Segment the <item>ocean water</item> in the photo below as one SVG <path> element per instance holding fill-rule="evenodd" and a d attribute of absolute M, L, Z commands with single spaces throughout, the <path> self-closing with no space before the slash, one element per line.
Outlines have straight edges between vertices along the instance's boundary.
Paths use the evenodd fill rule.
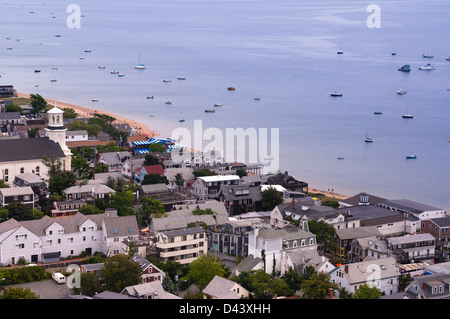
<path fill-rule="evenodd" d="M 68 4 L 55 0 L 40 1 L 0 1 L 2 15 L 0 45 L 0 84 L 13 84 L 19 92 L 40 94 L 47 98 L 99 109 L 138 120 L 159 131 L 162 136 L 170 136 L 174 129 L 184 127 L 194 134 L 194 120 L 201 120 L 203 130 L 214 128 L 273 129 L 279 129 L 279 169 L 309 183 L 311 187 L 333 190 L 337 193 L 352 195 L 362 191 L 391 199 L 406 198 L 450 210 L 450 80 L 450 62 L 444 59 L 450 55 L 450 5 L 447 0 L 378 1 L 380 28 L 369 28 L 367 20 L 372 13 L 366 11 L 371 2 L 347 0 L 326 1 L 226 0 L 76 1 L 81 11 L 80 28 L 68 28 L 67 20 L 71 13 L 66 11 Z M 429 62 L 437 69 L 430 72 L 417 69 Z M 406 73 L 396 70 L 404 64 L 411 64 L 412 72 Z M 402 119 L 401 115 L 407 112 L 414 114 L 414 119 Z M 332 90 L 343 93 L 342 97 L 329 97 Z M 113 69 L 126 75 L 121 78 L 110 74 Z M 430 51 L 436 56 L 428 60 L 421 56 Z M 139 62 L 145 64 L 146 70 L 133 69 Z M 260 145 L 249 142 L 249 153 Z M 405 160 L 408 154 L 418 155 L 416 160 Z M 366 136 L 372 137 L 375 143 L 363 143 Z M 398 89 L 408 90 L 406 95 L 396 95 Z M 203 112 L 214 107 L 215 114 Z M 212 106 L 216 103 L 224 104 L 219 109 Z M 383 115 L 374 115 L 373 111 L 382 111 Z M 177 76 L 184 76 L 187 80 L 177 80 Z M 345 54 L 335 54 L 340 48 Z M 236 91 L 227 91 L 231 85 Z M 164 104 L 169 99 L 173 105 Z M 173 80 L 164 84 L 163 79 Z"/>

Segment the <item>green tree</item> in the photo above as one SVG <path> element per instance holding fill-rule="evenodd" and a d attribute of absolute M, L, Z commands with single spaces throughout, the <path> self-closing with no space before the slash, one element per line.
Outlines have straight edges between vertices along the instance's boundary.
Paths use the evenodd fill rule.
<path fill-rule="evenodd" d="M 35 219 L 34 213 L 32 208 L 29 206 L 25 204 L 17 202 L 13 202 L 6 206 L 7 211 L 8 209 L 8 214 L 9 218 L 13 218 L 18 221 L 32 220 Z"/>
<path fill-rule="evenodd" d="M 70 108 L 63 108 L 64 113 L 63 115 L 64 119 L 74 119 L 78 117 L 78 115 L 75 111 L 74 109 Z"/>
<path fill-rule="evenodd" d="M 175 177 L 176 182 L 175 180 L 176 185 L 180 188 L 183 187 L 185 181 L 182 174 L 181 173 L 177 173 L 175 176 Z"/>
<path fill-rule="evenodd" d="M 210 176 L 217 175 L 217 173 L 207 168 L 202 169 L 193 171 L 193 175 L 197 178 L 198 177 L 206 176 Z"/>
<path fill-rule="evenodd" d="M 31 100 L 30 105 L 32 108 L 32 113 L 37 114 L 43 112 L 48 106 L 47 102 L 45 100 L 41 95 L 37 94 L 31 94 L 30 97 Z"/>
<path fill-rule="evenodd" d="M 104 288 L 111 291 L 118 292 L 122 291 L 125 287 L 130 286 L 136 285 L 140 283 L 142 271 L 140 265 L 136 262 L 131 259 L 128 255 L 122 254 L 118 254 L 113 256 L 106 259 L 104 265 L 102 276 L 106 283 Z"/>
<path fill-rule="evenodd" d="M 334 227 L 330 224 L 323 221 L 309 220 L 308 225 L 309 231 L 316 235 L 316 238 L 318 245 L 319 250 L 323 250 L 327 252 L 335 251 L 336 247 L 335 239 L 334 237 L 335 231 Z"/>
<path fill-rule="evenodd" d="M 118 176 L 116 177 L 108 176 L 106 183 L 106 187 L 107 186 L 113 189 L 117 192 L 121 192 L 124 191 L 124 188 L 126 184 L 126 182 L 122 177 Z"/>
<path fill-rule="evenodd" d="M 302 296 L 307 299 L 323 299 L 327 294 L 329 289 L 338 289 L 338 286 L 330 281 L 330 277 L 329 274 L 321 272 L 316 272 L 308 279 L 303 282 L 301 286 Z"/>
<path fill-rule="evenodd" d="M 0 208 L 0 223 L 6 221 L 9 217 L 9 213 L 7 209 L 5 208 Z"/>
<path fill-rule="evenodd" d="M 0 180 L 0 188 L 10 188 L 10 186 L 3 181 L 5 180 Z"/>
<path fill-rule="evenodd" d="M 2 297 L 1 295 L 1 299 L 39 299 L 39 295 L 31 291 L 32 290 L 28 287 L 25 288 L 21 287 L 9 287 L 4 290 Z"/>
<path fill-rule="evenodd" d="M 141 212 L 143 216 L 142 216 L 148 223 L 152 217 L 157 217 L 155 218 L 162 217 L 165 213 L 165 211 L 164 206 L 162 202 L 149 196 L 146 196 L 142 198 L 142 208 Z"/>
<path fill-rule="evenodd" d="M 132 191 L 128 190 L 129 191 L 117 192 L 109 196 L 109 207 L 116 208 L 119 216 L 125 216 L 132 215 L 134 214 L 134 210 L 133 203 L 134 205 L 135 196 Z"/>
<path fill-rule="evenodd" d="M 283 199 L 281 195 L 275 188 L 271 187 L 269 187 L 262 192 L 261 206 L 264 211 L 269 211 L 273 210 L 276 206 L 281 204 L 283 201 Z"/>
<path fill-rule="evenodd" d="M 90 168 L 89 164 L 86 159 L 80 156 L 80 155 L 76 155 L 72 157 L 72 161 L 71 164 L 72 170 L 78 177 L 79 178 L 88 178 L 90 172 Z"/>
<path fill-rule="evenodd" d="M 82 273 L 80 277 L 80 288 L 73 288 L 74 292 L 74 294 L 82 294 L 88 296 L 93 296 L 100 291 L 100 286 L 99 281 L 95 273 Z"/>
<path fill-rule="evenodd" d="M 405 274 L 407 275 L 403 274 L 399 277 L 399 291 L 403 291 L 412 281 L 413 280 L 410 274 L 409 273 Z"/>
<path fill-rule="evenodd" d="M 156 184 L 165 183 L 163 184 L 168 184 L 169 182 L 166 176 L 165 176 L 158 174 L 151 173 L 144 176 L 144 178 L 141 184 L 143 185 Z"/>
<path fill-rule="evenodd" d="M 244 169 L 237 169 L 236 171 L 236 175 L 237 175 L 241 178 L 248 175 L 246 170 Z"/>
<path fill-rule="evenodd" d="M 165 153 L 167 151 L 165 147 L 162 144 L 158 143 L 154 143 L 149 145 L 149 151 L 152 152 L 161 153 Z"/>
<path fill-rule="evenodd" d="M 200 289 L 204 289 L 215 276 L 224 277 L 227 271 L 222 264 L 218 261 L 216 261 L 214 256 L 208 255 L 202 255 L 190 263 L 190 270 L 188 276 L 189 280 L 197 285 Z"/>
<path fill-rule="evenodd" d="M 378 288 L 374 287 L 371 287 L 367 284 L 362 284 L 355 291 L 352 295 L 352 299 L 377 299 L 381 296 L 381 292 Z"/>
<path fill-rule="evenodd" d="M 78 211 L 84 215 L 88 215 L 101 214 L 102 212 L 98 207 L 93 205 L 87 204 L 80 207 Z"/>
<path fill-rule="evenodd" d="M 44 157 L 42 160 L 43 164 L 48 167 L 49 181 L 49 189 L 52 194 L 61 194 L 64 189 L 71 186 L 74 186 L 76 182 L 76 178 L 73 172 L 64 170 L 62 163 L 57 157 L 53 156 L 49 157 Z"/>
<path fill-rule="evenodd" d="M 149 166 L 161 164 L 163 163 L 155 156 L 151 154 L 147 154 L 145 157 L 144 161 L 143 166 Z"/>

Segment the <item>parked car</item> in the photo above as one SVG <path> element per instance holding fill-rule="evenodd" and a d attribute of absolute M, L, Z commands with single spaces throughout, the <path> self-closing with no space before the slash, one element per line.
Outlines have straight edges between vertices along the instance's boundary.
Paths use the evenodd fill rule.
<path fill-rule="evenodd" d="M 62 284 L 66 282 L 66 279 L 64 275 L 58 272 L 52 274 L 52 278 L 59 284 Z"/>

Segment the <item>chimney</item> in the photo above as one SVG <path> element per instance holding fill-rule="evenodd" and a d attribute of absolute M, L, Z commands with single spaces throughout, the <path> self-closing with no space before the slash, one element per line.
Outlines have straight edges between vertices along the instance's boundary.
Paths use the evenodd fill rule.
<path fill-rule="evenodd" d="M 347 275 L 348 273 L 348 265 L 344 265 L 344 270 Z"/>
<path fill-rule="evenodd" d="M 292 207 L 295 207 L 295 198 L 292 198 Z"/>

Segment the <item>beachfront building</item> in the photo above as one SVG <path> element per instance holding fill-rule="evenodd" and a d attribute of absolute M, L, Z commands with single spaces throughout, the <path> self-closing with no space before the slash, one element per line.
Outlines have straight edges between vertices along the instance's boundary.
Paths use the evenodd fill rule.
<path fill-rule="evenodd" d="M 409 214 L 421 220 L 426 220 L 434 218 L 441 218 L 445 216 L 446 212 L 444 209 L 413 201 L 405 199 L 399 199 L 395 200 L 391 200 L 383 201 L 377 205 L 391 210 L 400 212 L 405 214 Z"/>
<path fill-rule="evenodd" d="M 240 179 L 238 175 L 214 175 L 212 176 L 206 176 L 198 177 L 192 186 L 191 194 L 195 196 L 199 199 L 219 199 L 219 192 L 222 185 L 239 185 Z"/>

